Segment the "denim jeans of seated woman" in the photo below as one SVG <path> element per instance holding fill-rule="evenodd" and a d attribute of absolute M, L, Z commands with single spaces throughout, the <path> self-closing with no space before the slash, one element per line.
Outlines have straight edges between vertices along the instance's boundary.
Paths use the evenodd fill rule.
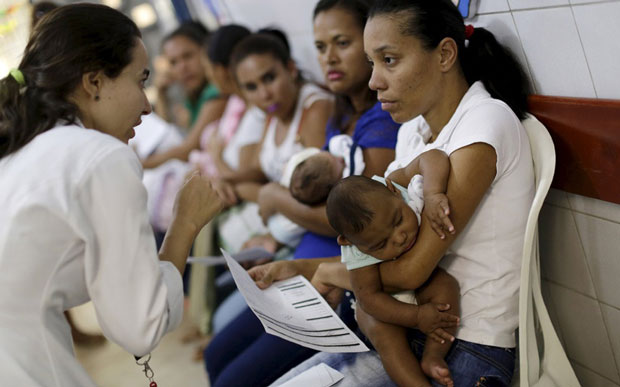
<path fill-rule="evenodd" d="M 516 356 L 514 348 L 504 348 L 488 346 L 456 339 L 446 358 L 447 363 L 455 383 L 455 387 L 496 387 L 509 386 L 513 377 Z M 277 385 L 320 363 L 324 363 L 344 374 L 344 378 L 337 387 L 360 387 L 395 386 L 386 373 L 378 355 L 375 351 L 360 353 L 319 353 L 292 369 L 273 384 Z M 417 358 L 421 360 L 426 336 L 418 330 L 411 330 L 409 336 L 411 347 Z M 433 381 L 432 386 L 440 386 Z"/>

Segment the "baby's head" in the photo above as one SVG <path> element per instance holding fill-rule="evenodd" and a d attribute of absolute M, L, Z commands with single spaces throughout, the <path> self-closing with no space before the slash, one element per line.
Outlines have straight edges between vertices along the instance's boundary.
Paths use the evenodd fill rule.
<path fill-rule="evenodd" d="M 353 176 L 340 180 L 329 193 L 327 201 L 327 214 L 330 225 L 338 232 L 338 244 L 343 245 L 354 245 L 362 252 L 381 260 L 388 260 L 396 258 L 413 247 L 416 240 L 419 226 L 417 216 L 405 201 L 398 190 L 393 186 L 386 186 L 379 182 L 363 176 Z"/>
<path fill-rule="evenodd" d="M 343 159 L 335 156 L 326 151 L 321 151 L 303 161 L 297 165 L 293 172 L 289 188 L 292 195 L 295 199 L 305 204 L 314 205 L 324 201 L 332 188 L 342 177 L 343 170 L 345 165 Z"/>

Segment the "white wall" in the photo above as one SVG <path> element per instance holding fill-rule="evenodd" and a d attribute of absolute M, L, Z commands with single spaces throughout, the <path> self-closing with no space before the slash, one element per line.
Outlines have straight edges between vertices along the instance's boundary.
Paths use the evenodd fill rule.
<path fill-rule="evenodd" d="M 275 27 L 284 31 L 287 35 L 292 48 L 292 56 L 307 78 L 323 83 L 323 79 L 317 59 L 312 32 L 312 14 L 314 7 L 318 0 L 263 0 L 259 3 L 255 0 L 222 0 L 225 13 L 224 17 L 229 21 L 243 25 L 254 31 L 264 27 Z"/>
<path fill-rule="evenodd" d="M 589 387 L 620 386 L 620 252 L 620 206 L 552 189 L 541 214 L 540 232 L 543 285 L 547 303 L 564 346 L 583 385 Z M 470 21 L 474 26 L 483 26 L 494 32 L 500 41 L 510 47 L 526 68 L 537 94 L 578 97 L 620 99 L 620 0 L 480 0 L 479 15 Z M 263 0 L 257 8 L 255 0 L 223 0 L 229 10 L 231 19 L 256 29 L 268 25 L 280 26 L 290 35 L 294 55 L 300 66 L 321 79 L 312 44 L 311 13 L 317 0 Z"/>

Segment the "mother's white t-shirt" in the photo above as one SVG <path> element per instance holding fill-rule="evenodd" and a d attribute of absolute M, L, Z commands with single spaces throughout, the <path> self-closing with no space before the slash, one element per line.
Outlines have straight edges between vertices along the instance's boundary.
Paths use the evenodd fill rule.
<path fill-rule="evenodd" d="M 462 148 L 475 143 L 485 143 L 493 147 L 497 155 L 496 176 L 467 225 L 461 232 L 438 265 L 458 280 L 461 294 L 461 322 L 456 334 L 457 338 L 476 343 L 501 347 L 515 347 L 515 331 L 518 325 L 518 301 L 522 247 L 528 213 L 534 196 L 534 172 L 528 137 L 518 118 L 506 104 L 490 96 L 481 82 L 476 82 L 469 89 L 461 101 L 453 116 L 433 142 L 429 144 L 430 130 L 422 117 L 417 117 L 402 126 L 399 132 L 396 150 L 396 158 L 386 170 L 385 177 L 394 170 L 403 167 L 420 154 L 431 149 L 440 149 L 449 155 Z"/>

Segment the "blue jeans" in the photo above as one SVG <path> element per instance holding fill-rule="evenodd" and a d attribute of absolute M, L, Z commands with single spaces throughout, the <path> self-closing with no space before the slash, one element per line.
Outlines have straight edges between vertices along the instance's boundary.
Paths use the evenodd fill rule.
<path fill-rule="evenodd" d="M 516 352 L 514 348 L 502 348 L 473 343 L 456 339 L 445 359 L 447 363 L 456 387 L 464 386 L 494 387 L 509 386 L 514 372 L 516 357 Z M 426 336 L 418 330 L 411 330 L 409 336 L 412 349 L 419 360 L 422 356 Z M 438 385 L 433 382 L 433 386 Z"/>
<path fill-rule="evenodd" d="M 492 387 L 509 386 L 513 375 L 516 357 L 514 348 L 501 348 L 472 343 L 457 339 L 446 357 L 446 361 L 452 375 L 456 387 Z M 344 378 L 337 387 L 376 386 L 395 386 L 386 373 L 378 355 L 375 351 L 361 353 L 329 353 L 321 352 L 294 368 L 277 380 L 274 384 L 280 384 L 313 366 L 324 363 L 344 374 Z M 420 360 L 424 347 L 425 335 L 416 330 L 412 330 L 410 336 L 411 348 Z M 433 382 L 433 386 L 439 386 Z"/>

